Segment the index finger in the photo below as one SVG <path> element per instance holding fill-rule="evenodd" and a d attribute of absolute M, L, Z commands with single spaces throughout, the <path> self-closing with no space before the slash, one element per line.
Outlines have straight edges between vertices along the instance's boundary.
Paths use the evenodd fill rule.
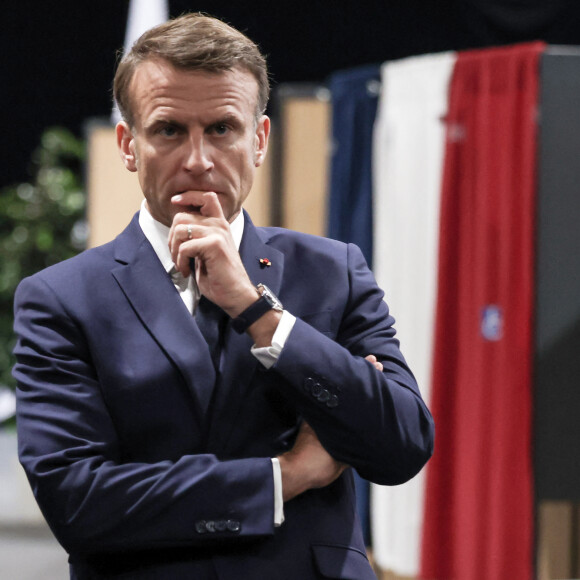
<path fill-rule="evenodd" d="M 188 213 L 200 214 L 206 217 L 224 218 L 224 215 L 216 193 L 212 191 L 189 190 L 172 196 L 170 203 L 183 207 L 183 210 Z"/>

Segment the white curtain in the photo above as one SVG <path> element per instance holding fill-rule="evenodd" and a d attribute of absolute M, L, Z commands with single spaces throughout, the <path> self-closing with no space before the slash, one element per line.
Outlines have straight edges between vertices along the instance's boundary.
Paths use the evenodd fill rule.
<path fill-rule="evenodd" d="M 144 32 L 153 27 L 166 21 L 169 17 L 168 0 L 131 0 L 129 7 L 125 39 L 124 44 L 124 55 L 130 50 L 133 44 Z M 122 119 L 117 106 L 114 105 L 111 117 L 112 124 L 115 124 Z"/>
<path fill-rule="evenodd" d="M 436 291 L 440 193 L 445 139 L 444 120 L 447 109 L 449 84 L 456 57 L 455 53 L 447 52 L 416 57 L 384 63 L 381 73 L 382 91 L 375 125 L 373 157 L 374 221 L 373 258 L 375 274 L 396 319 L 396 325 L 403 353 L 416 377 L 425 400 L 429 402 Z M 406 576 L 417 576 L 419 567 L 424 485 L 424 471 L 407 484 L 395 487 L 371 486 L 371 522 L 373 553 L 380 568 Z"/>

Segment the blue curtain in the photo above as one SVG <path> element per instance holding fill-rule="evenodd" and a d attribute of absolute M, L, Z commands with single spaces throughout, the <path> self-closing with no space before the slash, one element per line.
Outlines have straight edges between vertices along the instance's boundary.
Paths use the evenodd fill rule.
<path fill-rule="evenodd" d="M 332 153 L 330 173 L 330 189 L 328 231 L 328 237 L 357 244 L 362 251 L 370 267 L 372 267 L 372 157 L 372 134 L 380 90 L 380 65 L 369 65 L 353 69 L 336 72 L 329 79 L 332 107 Z"/>
<path fill-rule="evenodd" d="M 328 230 L 328 237 L 346 242 L 352 242 L 360 247 L 370 267 L 372 268 L 373 217 L 372 212 L 372 142 L 373 128 L 380 90 L 380 65 L 369 65 L 359 68 L 336 72 L 330 77 L 328 85 L 331 92 L 332 114 L 332 152 L 330 172 Z M 366 545 L 370 546 L 369 484 L 354 472 L 357 495 L 357 506 L 363 529 Z"/>

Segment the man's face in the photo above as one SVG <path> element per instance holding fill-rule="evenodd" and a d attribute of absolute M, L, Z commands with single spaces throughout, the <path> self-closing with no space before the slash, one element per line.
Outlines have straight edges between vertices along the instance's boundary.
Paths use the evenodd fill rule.
<path fill-rule="evenodd" d="M 130 86 L 134 125 L 131 129 L 124 121 L 117 125 L 117 137 L 120 153 L 128 170 L 137 172 L 149 211 L 155 219 L 170 227 L 175 214 L 184 209 L 171 203 L 172 196 L 188 191 L 212 191 L 217 194 L 226 219 L 230 222 L 238 215 L 252 185 L 256 168 L 262 164 L 266 154 L 269 132 L 269 119 L 263 116 L 256 121 L 258 83 L 250 72 L 239 69 L 217 73 L 178 70 L 162 59 L 143 62 L 137 67 Z"/>

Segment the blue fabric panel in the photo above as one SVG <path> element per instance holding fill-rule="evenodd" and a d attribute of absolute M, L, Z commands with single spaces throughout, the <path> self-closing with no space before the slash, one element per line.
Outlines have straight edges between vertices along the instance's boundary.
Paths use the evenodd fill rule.
<path fill-rule="evenodd" d="M 355 243 L 360 247 L 368 264 L 372 268 L 372 151 L 372 135 L 380 88 L 380 65 L 368 65 L 366 66 L 334 73 L 329 79 L 332 107 L 332 144 L 333 150 L 330 172 L 330 188 L 328 236 L 342 241 Z"/>
<path fill-rule="evenodd" d="M 330 77 L 328 85 L 331 92 L 332 112 L 332 154 L 330 172 L 330 193 L 329 200 L 328 237 L 357 244 L 362 251 L 368 264 L 372 268 L 373 217 L 372 212 L 372 153 L 373 129 L 380 90 L 380 65 L 370 65 L 337 72 Z M 355 472 L 357 505 L 366 545 L 370 546 L 369 484 Z"/>

